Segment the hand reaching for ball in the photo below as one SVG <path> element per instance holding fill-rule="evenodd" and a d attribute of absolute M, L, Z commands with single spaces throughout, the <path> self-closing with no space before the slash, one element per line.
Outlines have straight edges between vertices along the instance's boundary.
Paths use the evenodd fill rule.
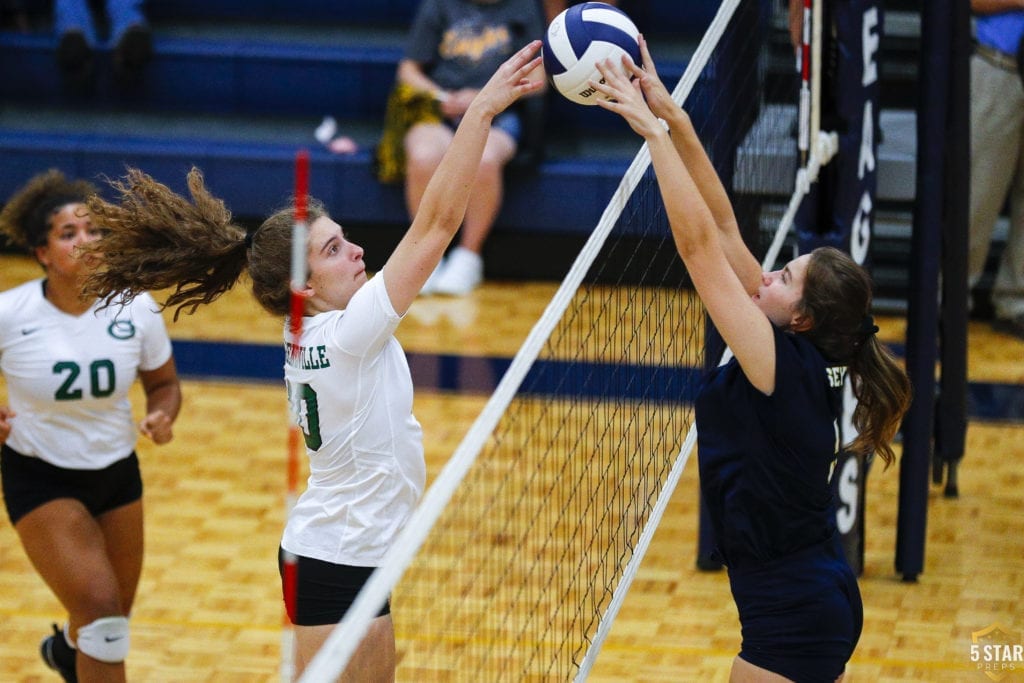
<path fill-rule="evenodd" d="M 622 116 L 636 133 L 646 139 L 665 132 L 665 127 L 651 109 L 645 99 L 644 82 L 645 75 L 643 70 L 627 58 L 623 58 L 618 66 L 610 59 L 597 64 L 601 80 L 591 80 L 589 85 L 605 97 L 597 100 L 599 106 Z M 647 88 L 658 88 L 650 80 Z"/>
<path fill-rule="evenodd" d="M 658 117 L 666 120 L 670 120 L 681 113 L 682 109 L 674 100 L 659 76 L 644 36 L 640 35 L 638 40 L 640 46 L 642 70 L 638 76 L 644 96 L 651 111 Z M 633 76 L 638 72 L 633 70 Z"/>
<path fill-rule="evenodd" d="M 541 65 L 541 58 L 538 54 L 541 46 L 541 40 L 534 40 L 503 63 L 473 99 L 470 108 L 475 108 L 489 116 L 496 116 L 521 97 L 541 89 L 544 84 L 535 80 L 530 80 L 529 75 Z"/>

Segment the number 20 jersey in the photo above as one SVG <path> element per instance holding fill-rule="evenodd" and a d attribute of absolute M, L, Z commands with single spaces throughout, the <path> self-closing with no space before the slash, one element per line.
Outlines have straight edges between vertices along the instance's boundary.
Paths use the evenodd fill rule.
<path fill-rule="evenodd" d="M 148 293 L 139 294 L 130 304 L 101 307 L 98 302 L 78 317 L 61 311 L 44 297 L 42 279 L 36 279 L 0 293 L 0 369 L 6 381 L 9 407 L 16 413 L 7 445 L 23 455 L 37 457 L 61 468 L 89 470 L 101 469 L 131 454 L 138 436 L 127 394 L 139 371 L 153 370 L 165 364 L 172 354 L 171 343 L 157 305 Z"/>

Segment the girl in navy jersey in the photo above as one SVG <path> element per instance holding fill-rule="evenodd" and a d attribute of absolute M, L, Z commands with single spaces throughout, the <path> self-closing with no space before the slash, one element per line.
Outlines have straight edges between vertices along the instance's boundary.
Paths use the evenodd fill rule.
<path fill-rule="evenodd" d="M 852 420 L 859 433 L 848 448 L 867 454 L 877 452 L 887 465 L 895 458 L 890 443 L 909 404 L 910 388 L 906 374 L 878 340 L 871 316 L 871 282 L 866 272 L 841 251 L 826 247 L 798 257 L 777 271 L 765 273 L 742 241 L 732 207 L 686 113 L 676 105 L 658 77 L 645 42 L 641 39 L 643 69 L 624 60 L 622 66 L 606 62 L 600 70 L 605 82 L 591 84 L 612 99 L 598 104 L 621 115 L 647 142 L 677 249 L 714 323 L 733 353 L 733 359 L 709 373 L 695 403 L 701 487 L 715 533 L 718 553 L 726 565 L 742 628 L 742 648 L 732 667 L 731 681 L 840 681 L 862 630 L 862 607 L 856 580 L 839 542 L 829 481 L 841 442 L 840 427 L 842 383 L 848 374 L 858 403 Z"/>
<path fill-rule="evenodd" d="M 138 432 L 160 445 L 169 441 L 182 398 L 166 327 L 154 301 L 144 292 L 125 307 L 102 307 L 95 297 L 83 294 L 83 282 L 93 264 L 81 251 L 100 237 L 100 227 L 93 222 L 85 203 L 95 189 L 84 181 L 70 181 L 54 169 L 30 180 L 0 211 L 0 232 L 35 256 L 45 275 L 0 294 L 0 369 L 6 382 L 9 407 L 0 406 L 0 467 L 7 513 L 32 564 L 68 612 L 68 625 L 42 641 L 42 657 L 68 681 L 125 681 L 124 661 L 129 649 L 129 618 L 141 572 L 143 556 L 142 482 L 135 447 Z M 138 377 L 146 394 L 146 415 L 136 426 L 127 393 Z"/>
<path fill-rule="evenodd" d="M 421 428 L 412 413 L 413 389 L 409 367 L 394 332 L 460 226 L 493 119 L 519 98 L 542 87 L 526 76 L 541 63 L 536 40 L 504 62 L 471 102 L 439 167 L 431 179 L 412 224 L 377 276 L 368 279 L 361 248 L 347 239 L 342 229 L 315 200 L 309 204 L 308 279 L 299 293 L 305 300 L 299 353 L 285 364 L 284 372 L 293 418 L 303 429 L 310 470 L 307 486 L 290 514 L 280 546 L 298 557 L 297 608 L 290 616 L 296 625 L 297 673 L 301 673 L 340 620 L 409 517 L 426 483 Z M 197 169 L 187 177 L 192 203 L 137 170 L 117 185 L 120 203 L 92 202 L 91 207 L 109 232 L 97 246 L 103 265 L 89 282 L 92 291 L 115 302 L 149 289 L 174 288 L 163 305 L 191 311 L 225 293 L 247 270 L 256 299 L 269 313 L 286 318 L 290 309 L 290 256 L 294 212 L 290 209 L 274 214 L 250 235 L 232 223 L 229 210 L 205 189 Z M 361 680 L 394 680 L 395 644 L 389 605 L 384 607 L 349 663 L 347 673 Z"/>

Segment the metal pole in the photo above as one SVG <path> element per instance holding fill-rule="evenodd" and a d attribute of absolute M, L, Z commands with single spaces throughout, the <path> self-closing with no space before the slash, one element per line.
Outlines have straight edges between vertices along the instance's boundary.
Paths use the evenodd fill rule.
<path fill-rule="evenodd" d="M 950 39 L 952 29 L 951 0 L 934 0 L 921 4 L 921 52 L 919 64 L 920 89 L 917 110 L 917 181 L 911 245 L 910 292 L 907 321 L 906 366 L 914 391 L 914 398 L 903 424 L 903 454 L 901 462 L 895 565 L 905 581 L 915 581 L 923 568 L 928 495 L 929 470 L 935 409 L 938 307 L 937 297 L 942 235 L 946 131 L 949 99 Z"/>
<path fill-rule="evenodd" d="M 970 70 L 969 63 L 971 47 L 969 0 L 952 0 L 952 8 L 949 121 L 945 138 L 947 147 L 946 192 L 947 206 L 942 245 L 943 285 L 941 319 L 941 382 L 938 398 L 933 475 L 933 483 L 942 483 L 942 474 L 945 469 L 945 497 L 958 497 L 957 467 L 964 455 L 967 423 L 967 368 L 968 282 L 967 267 L 969 215 L 969 193 L 962 188 L 970 188 Z"/>

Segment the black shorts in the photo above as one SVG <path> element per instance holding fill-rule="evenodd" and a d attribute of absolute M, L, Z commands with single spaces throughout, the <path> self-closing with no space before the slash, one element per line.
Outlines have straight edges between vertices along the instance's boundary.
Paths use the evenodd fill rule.
<path fill-rule="evenodd" d="M 795 681 L 831 683 L 843 673 L 859 639 L 863 623 L 863 609 L 856 578 L 846 561 L 836 533 L 833 539 L 752 570 L 738 572 L 730 570 L 730 583 L 739 613 L 742 632 L 741 659 Z"/>
<path fill-rule="evenodd" d="M 296 615 L 288 614 L 291 621 L 294 625 L 313 626 L 339 623 L 374 570 L 374 567 L 361 567 L 341 565 L 297 555 L 297 578 Z M 287 589 L 284 583 L 284 550 L 279 548 L 279 569 L 282 579 L 282 596 Z M 386 600 L 377 616 L 390 615 L 390 601 Z"/>
<path fill-rule="evenodd" d="M 34 509 L 50 501 L 61 498 L 70 498 L 80 501 L 94 517 L 142 498 L 143 487 L 137 454 L 133 452 L 127 457 L 99 470 L 79 470 L 57 467 L 35 457 L 24 456 L 4 444 L 0 449 L 0 472 L 5 505 L 12 525 Z"/>

